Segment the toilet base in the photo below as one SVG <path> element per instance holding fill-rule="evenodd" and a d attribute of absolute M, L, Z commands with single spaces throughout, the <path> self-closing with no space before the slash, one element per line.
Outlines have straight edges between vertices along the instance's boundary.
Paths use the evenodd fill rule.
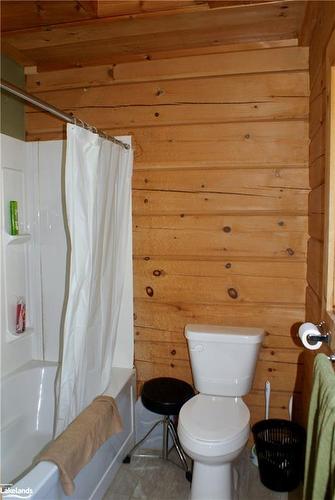
<path fill-rule="evenodd" d="M 234 500 L 234 494 L 232 474 L 232 464 L 229 462 L 222 464 L 208 464 L 194 461 L 192 483 L 190 500 Z"/>

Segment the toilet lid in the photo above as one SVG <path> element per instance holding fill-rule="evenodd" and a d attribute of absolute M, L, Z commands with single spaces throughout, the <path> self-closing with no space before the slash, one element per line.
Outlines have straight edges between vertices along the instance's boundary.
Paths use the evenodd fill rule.
<path fill-rule="evenodd" d="M 249 427 L 250 414 L 248 409 L 242 399 L 229 397 L 221 397 L 199 394 L 188 401 L 182 408 L 179 415 L 179 423 L 191 437 L 197 440 L 209 442 L 219 442 L 230 441 L 234 439 L 244 432 L 246 427 Z"/>

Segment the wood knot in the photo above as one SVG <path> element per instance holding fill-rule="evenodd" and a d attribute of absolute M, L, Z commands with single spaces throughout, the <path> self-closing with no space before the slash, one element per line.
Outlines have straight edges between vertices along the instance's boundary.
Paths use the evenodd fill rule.
<path fill-rule="evenodd" d="M 176 354 L 176 350 L 174 349 L 172 350 L 171 351 L 171 355 L 175 356 Z"/>
<path fill-rule="evenodd" d="M 148 286 L 147 288 L 146 286 L 146 292 L 149 297 L 153 297 L 154 293 L 154 291 L 152 287 Z"/>
<path fill-rule="evenodd" d="M 238 297 L 238 293 L 236 289 L 234 288 L 229 288 L 228 291 L 228 295 L 233 299 L 237 299 Z"/>
<path fill-rule="evenodd" d="M 149 258 L 151 257 L 148 256 L 144 257 L 145 262 L 146 261 L 149 261 L 151 259 Z"/>
<path fill-rule="evenodd" d="M 232 265 L 230 264 L 232 263 L 226 263 L 225 266 L 227 269 L 230 269 Z"/>
<path fill-rule="evenodd" d="M 182 218 L 186 215 L 182 213 L 183 214 L 180 214 L 181 219 Z"/>
<path fill-rule="evenodd" d="M 293 256 L 295 252 L 294 251 L 292 248 L 287 248 L 286 251 L 289 256 Z"/>
<path fill-rule="evenodd" d="M 170 363 L 170 367 L 173 368 L 176 366 L 172 363 Z"/>
<path fill-rule="evenodd" d="M 150 201 L 146 198 L 144 200 L 145 205 L 146 204 Z"/>
<path fill-rule="evenodd" d="M 159 96 L 164 95 L 165 91 L 162 89 L 157 89 L 156 94 L 156 96 Z"/>
<path fill-rule="evenodd" d="M 231 232 L 231 227 L 229 226 L 224 226 L 223 229 L 224 232 L 227 233 Z"/>
<path fill-rule="evenodd" d="M 160 116 L 159 112 L 155 112 L 154 115 L 155 117 L 159 117 Z"/>
<path fill-rule="evenodd" d="M 250 134 L 248 133 L 247 134 L 246 133 L 244 137 L 246 138 L 244 139 L 250 139 Z"/>
<path fill-rule="evenodd" d="M 278 226 L 282 226 L 280 227 L 284 226 L 284 221 L 278 221 Z"/>
<path fill-rule="evenodd" d="M 160 276 L 161 276 L 162 272 L 159 270 L 157 269 L 153 271 L 153 275 L 157 277 Z"/>

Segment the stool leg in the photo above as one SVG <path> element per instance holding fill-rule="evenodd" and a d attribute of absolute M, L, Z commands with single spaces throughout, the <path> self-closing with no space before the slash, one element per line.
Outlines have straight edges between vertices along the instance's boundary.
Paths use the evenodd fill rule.
<path fill-rule="evenodd" d="M 186 456 L 180 444 L 178 436 L 174 426 L 172 422 L 169 420 L 168 426 L 177 452 L 186 472 L 188 471 L 188 465 L 186 460 Z"/>
<path fill-rule="evenodd" d="M 165 460 L 169 459 L 168 458 L 168 439 L 169 423 L 170 421 L 168 416 L 165 416 L 163 422 L 163 438 L 162 457 Z"/>
<path fill-rule="evenodd" d="M 158 425 L 163 423 L 165 427 L 165 419 L 160 419 L 162 420 L 157 421 L 153 426 L 138 443 L 137 442 L 134 446 L 130 451 L 125 458 L 123 462 L 126 463 L 130 463 L 131 456 L 134 451 L 145 441 L 150 434 Z"/>

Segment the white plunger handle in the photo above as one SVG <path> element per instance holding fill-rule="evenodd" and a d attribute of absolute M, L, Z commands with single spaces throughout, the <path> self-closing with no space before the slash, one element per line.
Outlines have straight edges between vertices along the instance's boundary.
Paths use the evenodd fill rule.
<path fill-rule="evenodd" d="M 267 380 L 265 386 L 265 399 L 266 405 L 265 414 L 265 418 L 266 420 L 269 419 L 269 414 L 270 400 L 271 386 L 270 381 Z"/>
<path fill-rule="evenodd" d="M 288 410 L 289 416 L 289 420 L 292 421 L 292 416 L 293 400 L 293 395 L 291 395 L 289 401 Z"/>

